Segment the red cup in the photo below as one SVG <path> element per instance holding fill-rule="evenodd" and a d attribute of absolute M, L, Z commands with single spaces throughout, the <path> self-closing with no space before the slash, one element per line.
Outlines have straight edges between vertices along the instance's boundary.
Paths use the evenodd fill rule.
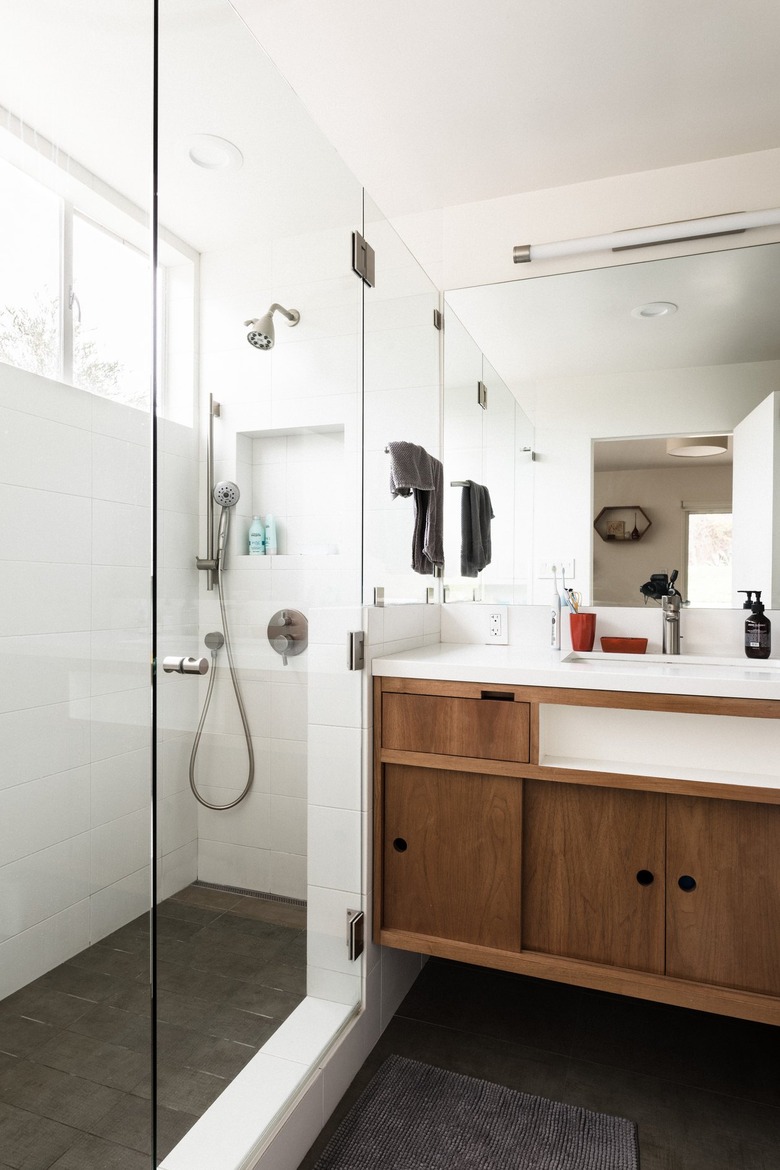
<path fill-rule="evenodd" d="M 572 650 L 591 651 L 594 646 L 596 622 L 596 614 L 587 612 L 577 612 L 569 615 Z"/>

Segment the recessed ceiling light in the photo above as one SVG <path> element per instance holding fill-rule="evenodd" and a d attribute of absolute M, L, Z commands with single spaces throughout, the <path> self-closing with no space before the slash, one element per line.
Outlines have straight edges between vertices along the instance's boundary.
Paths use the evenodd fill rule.
<path fill-rule="evenodd" d="M 647 319 L 660 317 L 674 314 L 677 310 L 678 306 L 671 302 L 661 301 L 657 301 L 638 306 L 631 311 L 632 317 Z"/>
<path fill-rule="evenodd" d="M 188 156 L 193 164 L 203 169 L 210 170 L 239 170 L 243 164 L 243 156 L 240 150 L 231 142 L 218 136 L 206 134 L 196 134 L 189 138 L 187 144 Z"/>
<path fill-rule="evenodd" d="M 681 437 L 667 440 L 666 445 L 667 454 L 682 457 L 701 457 L 719 455 L 728 451 L 728 436 L 704 436 L 702 437 Z"/>

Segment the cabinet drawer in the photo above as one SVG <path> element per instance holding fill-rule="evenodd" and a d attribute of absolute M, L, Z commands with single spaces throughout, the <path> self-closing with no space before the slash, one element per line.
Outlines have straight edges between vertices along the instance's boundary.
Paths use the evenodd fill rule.
<path fill-rule="evenodd" d="M 474 699 L 411 694 L 384 693 L 383 697 L 382 720 L 382 746 L 393 749 L 476 758 L 529 762 L 530 704 L 487 697 Z"/>

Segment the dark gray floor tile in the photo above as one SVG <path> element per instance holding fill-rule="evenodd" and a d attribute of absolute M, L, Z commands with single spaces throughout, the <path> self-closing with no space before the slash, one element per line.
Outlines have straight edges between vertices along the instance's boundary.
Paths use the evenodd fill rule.
<path fill-rule="evenodd" d="M 117 1091 L 84 1079 L 41 1065 L 19 1060 L 17 1069 L 0 1074 L 0 1099 L 6 1103 L 78 1129 L 86 1129 L 111 1109 L 121 1095 Z"/>
<path fill-rule="evenodd" d="M 72 958 L 66 966 L 75 967 L 106 976 L 116 976 L 133 978 L 149 970 L 148 954 L 119 949 L 101 944 L 95 944 Z"/>
<path fill-rule="evenodd" d="M 201 1070 L 177 1063 L 164 1060 L 158 1060 L 157 1073 L 157 1097 L 159 1106 L 198 1116 L 202 1115 L 225 1089 L 232 1079 L 211 1074 Z M 147 1099 L 151 1096 L 149 1081 L 136 1087 L 133 1094 Z"/>
<path fill-rule="evenodd" d="M 51 1039 L 60 1030 L 51 1025 L 3 1012 L 0 1016 L 0 1052 L 20 1057 L 26 1057 Z"/>
<path fill-rule="evenodd" d="M 81 1136 L 75 1129 L 10 1105 L 0 1102 L 0 1156 L 4 1164 L 16 1170 L 45 1170 Z"/>
<path fill-rule="evenodd" d="M 281 961 L 292 966 L 305 969 L 307 965 L 307 936 L 305 930 L 286 945 L 282 950 L 277 953 L 276 957 Z"/>
<path fill-rule="evenodd" d="M 245 1065 L 257 1051 L 253 1046 L 239 1042 L 211 1036 L 178 1025 L 159 1022 L 157 1033 L 157 1048 L 158 1060 L 185 1065 L 207 1073 L 232 1079 Z"/>
<path fill-rule="evenodd" d="M 99 944 L 108 947 L 148 955 L 150 946 L 150 928 L 148 920 L 144 919 L 143 924 L 129 923 L 101 939 Z"/>
<path fill-rule="evenodd" d="M 0 1002 L 0 1013 L 8 1012 L 57 1027 L 66 1027 L 82 1016 L 93 1007 L 96 1001 L 71 995 L 43 985 L 36 981 Z"/>
<path fill-rule="evenodd" d="M 164 1158 L 190 1129 L 198 1119 L 196 1115 L 163 1107 L 157 1109 L 157 1152 L 160 1159 Z"/>
<path fill-rule="evenodd" d="M 113 1044 L 109 1044 L 65 1030 L 35 1053 L 33 1059 L 37 1063 L 66 1072 L 108 1087 L 129 1091 L 148 1075 L 151 1060 L 149 1055 Z"/>
<path fill-rule="evenodd" d="M 185 903 L 205 907 L 210 909 L 227 910 L 239 903 L 243 896 L 227 892 L 191 885 L 171 897 L 166 901 Z"/>
<path fill-rule="evenodd" d="M 85 1134 L 81 1136 L 69 1150 L 51 1166 L 51 1170 L 149 1170 L 149 1155 L 116 1144 L 92 1135 Z"/>
<path fill-rule="evenodd" d="M 136 1095 L 122 1094 L 116 1105 L 89 1129 L 93 1133 L 116 1143 L 147 1154 L 151 1153 L 151 1104 L 149 1100 Z M 162 1158 L 170 1151 L 197 1120 L 197 1116 L 162 1107 L 157 1110 L 158 1153 Z"/>
<path fill-rule="evenodd" d="M 581 1013 L 575 1033 L 572 1053 L 573 1057 L 609 1064 L 692 1086 L 780 1106 L 780 1078 L 776 1073 L 780 1052 L 777 1029 L 771 1026 L 632 999 L 593 997 Z"/>
<path fill-rule="evenodd" d="M 286 992 L 254 984 L 244 983 L 228 998 L 228 1004 L 236 1008 L 280 1021 L 285 1020 L 301 1001 L 302 997 L 293 995 Z"/>
<path fill-rule="evenodd" d="M 577 989 L 490 970 L 432 960 L 426 966 L 400 1007 L 398 1014 L 505 1040 L 530 1047 L 537 1047 L 564 1054 L 570 1052 L 583 994 Z"/>
<path fill-rule="evenodd" d="M 305 967 L 294 966 L 282 960 L 281 956 L 266 962 L 257 970 L 254 977 L 251 981 L 304 998 L 306 993 L 307 975 Z"/>
<path fill-rule="evenodd" d="M 192 968 L 182 965 L 162 961 L 157 964 L 157 989 L 171 991 L 212 1002 L 225 1002 L 242 985 L 238 980 L 230 979 L 215 973 Z"/>
<path fill-rule="evenodd" d="M 196 905 L 186 902 L 177 901 L 172 898 L 160 903 L 157 908 L 157 923 L 159 932 L 161 921 L 172 922 L 179 922 L 199 929 L 207 925 L 223 914 L 224 910 L 219 908 Z"/>
<path fill-rule="evenodd" d="M 62 964 L 45 975 L 38 981 L 40 986 L 49 988 L 95 1002 L 102 1002 L 114 995 L 122 983 L 115 976 L 88 968 L 78 963 L 78 956 L 73 960 Z"/>
<path fill-rule="evenodd" d="M 85 1128 L 91 1133 L 120 1145 L 147 1154 L 151 1152 L 152 1138 L 152 1114 L 150 1101 L 139 1096 L 121 1093 L 112 1108 L 99 1119 Z"/>
<path fill-rule="evenodd" d="M 106 1004 L 98 1004 L 69 1026 L 69 1031 L 98 1040 L 128 1048 L 138 1052 L 149 1052 L 151 1045 L 151 1023 L 149 1018 L 131 1013 Z"/>
<path fill-rule="evenodd" d="M 307 908 L 289 904 L 256 898 L 244 898 L 227 912 L 231 915 L 274 923 L 298 930 L 305 930 L 307 923 Z"/>
<path fill-rule="evenodd" d="M 255 948 L 250 944 L 253 939 L 259 947 L 271 945 L 281 947 L 295 940 L 301 934 L 299 930 L 278 923 L 226 913 L 207 926 L 202 928 L 201 937 L 208 938 L 221 942 L 238 953 L 255 953 Z"/>
<path fill-rule="evenodd" d="M 176 1024 L 213 1037 L 220 1037 L 259 1047 L 270 1037 L 276 1026 L 275 1021 L 265 1020 L 258 1016 L 223 1004 L 204 1005 L 204 1001 L 164 991 L 158 994 L 158 1021 Z"/>
<path fill-rule="evenodd" d="M 106 1006 L 111 1006 L 138 1016 L 149 1017 L 151 1013 L 151 997 L 149 984 L 146 980 L 142 982 L 121 982 L 118 990 L 106 1002 Z"/>

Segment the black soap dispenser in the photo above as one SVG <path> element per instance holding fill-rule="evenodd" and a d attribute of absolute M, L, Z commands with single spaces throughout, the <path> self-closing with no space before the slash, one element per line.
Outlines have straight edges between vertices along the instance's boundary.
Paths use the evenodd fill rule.
<path fill-rule="evenodd" d="M 745 653 L 748 658 L 755 659 L 769 659 L 771 651 L 771 623 L 764 613 L 765 608 L 761 600 L 761 590 L 748 592 L 748 602 L 750 599 L 749 592 L 755 592 L 755 599 L 752 603 L 752 612 L 745 622 Z"/>

